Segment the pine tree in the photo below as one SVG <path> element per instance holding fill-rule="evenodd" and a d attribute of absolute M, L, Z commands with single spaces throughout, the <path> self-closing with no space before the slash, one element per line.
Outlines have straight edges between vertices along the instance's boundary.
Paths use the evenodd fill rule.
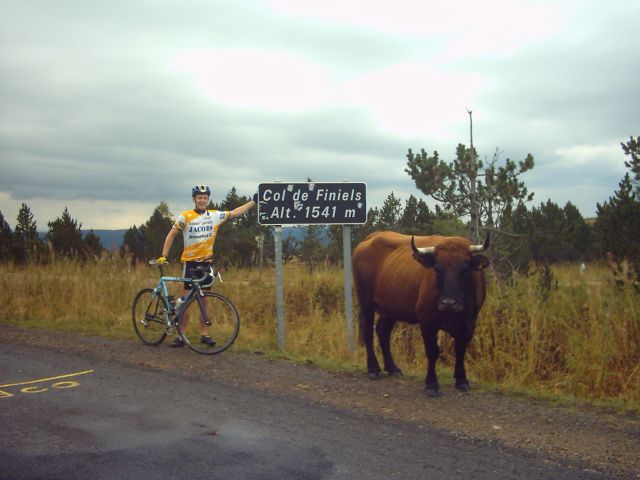
<path fill-rule="evenodd" d="M 629 172 L 624 177 L 619 184 L 619 190 L 615 191 L 614 196 L 602 204 L 597 204 L 597 212 L 598 216 L 594 227 L 605 250 L 612 253 L 618 259 L 626 258 L 635 261 L 640 260 L 640 240 L 637 235 L 640 230 L 640 198 L 634 189 Z"/>
<path fill-rule="evenodd" d="M 397 230 L 402 216 L 402 203 L 400 199 L 396 197 L 393 191 L 392 191 L 385 200 L 379 212 L 378 222 L 376 226 L 379 230 Z"/>
<path fill-rule="evenodd" d="M 144 239 L 138 227 L 134 225 L 125 232 L 123 239 L 123 245 L 121 249 L 122 255 L 128 257 L 133 262 L 136 260 L 143 259 L 145 254 L 145 248 Z"/>
<path fill-rule="evenodd" d="M 299 250 L 301 259 L 306 263 L 310 273 L 314 270 L 315 264 L 323 258 L 324 252 L 323 246 L 320 240 L 319 231 L 320 233 L 320 227 L 316 225 L 308 225 L 306 228 L 306 234 L 300 245 L 300 249 Z"/>
<path fill-rule="evenodd" d="M 507 158 L 502 166 L 498 166 L 499 150 L 494 155 L 493 160 L 485 166 L 482 161 L 477 160 L 475 149 L 459 144 L 456 150 L 456 157 L 450 164 L 440 160 L 437 150 L 430 157 L 423 148 L 419 154 L 414 154 L 410 148 L 407 155 L 407 166 L 405 170 L 415 182 L 417 188 L 443 206 L 445 210 L 459 217 L 469 217 L 472 230 L 472 237 L 479 237 L 478 227 L 482 225 L 499 228 L 504 216 L 504 212 L 521 201 L 530 201 L 533 195 L 528 192 L 523 182 L 519 180 L 520 175 L 534 167 L 534 159 L 530 154 L 518 164 Z"/>
<path fill-rule="evenodd" d="M 621 144 L 624 154 L 630 157 L 630 161 L 625 161 L 625 166 L 630 169 L 619 184 L 619 188 L 609 200 L 601 205 L 597 205 L 598 216 L 594 228 L 601 246 L 616 262 L 629 262 L 630 267 L 629 276 L 636 288 L 640 291 L 640 240 L 638 236 L 640 229 L 640 143 L 631 136 L 629 142 Z"/>
<path fill-rule="evenodd" d="M 139 260 L 146 261 L 160 256 L 166 237 L 173 225 L 174 221 L 168 206 L 165 202 L 161 202 L 154 210 L 150 218 L 142 225 L 138 227 L 134 225 L 125 232 L 123 240 L 122 254 L 127 256 L 133 261 Z M 173 243 L 168 258 L 170 262 L 175 262 L 179 261 L 183 243 L 182 235 L 178 235 Z"/>
<path fill-rule="evenodd" d="M 527 272 L 530 263 L 533 258 L 530 241 L 534 238 L 531 213 L 523 202 L 519 202 L 514 208 L 511 208 L 507 211 L 503 220 L 503 228 L 507 231 L 512 232 L 508 235 L 502 235 L 496 239 L 492 239 L 492 243 L 496 244 L 494 250 L 493 268 L 499 277 L 506 278 L 516 272 Z"/>
<path fill-rule="evenodd" d="M 14 238 L 13 233 L 9 225 L 0 211 L 0 262 L 14 261 L 15 250 L 14 245 Z"/>
<path fill-rule="evenodd" d="M 539 208 L 532 208 L 530 217 L 532 224 L 532 236 L 530 242 L 533 258 L 538 263 L 546 262 L 551 263 L 559 261 L 566 248 L 561 239 L 563 226 L 565 221 L 564 213 L 560 207 L 549 199 L 546 203 L 540 204 Z"/>
<path fill-rule="evenodd" d="M 593 245 L 593 230 L 585 221 L 577 207 L 568 201 L 563 210 L 565 219 L 564 232 L 564 242 L 567 247 L 567 253 L 563 260 L 572 261 L 580 261 L 587 257 L 592 249 Z"/>
<path fill-rule="evenodd" d="M 174 222 L 168 206 L 165 202 L 161 202 L 154 210 L 151 216 L 144 225 L 139 228 L 139 234 L 142 240 L 142 253 L 141 257 L 144 261 L 155 258 L 161 255 L 166 237 L 172 227 Z M 182 247 L 182 235 L 178 235 L 172 246 L 169 256 L 169 260 L 173 262 L 178 260 Z"/>
<path fill-rule="evenodd" d="M 406 203 L 399 222 L 399 228 L 402 233 L 413 235 L 428 235 L 433 234 L 433 224 L 436 218 L 427 205 L 422 199 L 418 200 L 414 195 L 410 195 Z"/>
<path fill-rule="evenodd" d="M 84 235 L 83 240 L 83 250 L 86 256 L 90 258 L 99 258 L 104 250 L 104 248 L 99 237 L 95 233 L 92 228 L 88 233 Z"/>
<path fill-rule="evenodd" d="M 84 255 L 83 240 L 81 230 L 81 225 L 71 216 L 66 206 L 60 218 L 48 223 L 49 231 L 46 236 L 46 240 L 51 244 L 53 249 L 56 254 L 69 258 Z"/>
<path fill-rule="evenodd" d="M 405 206 L 401 217 L 399 223 L 400 230 L 404 233 L 420 235 L 418 224 L 418 199 L 414 195 L 410 195 L 405 204 Z"/>
<path fill-rule="evenodd" d="M 636 194 L 640 195 L 640 135 L 635 139 L 632 135 L 627 143 L 621 143 L 621 146 L 625 155 L 629 156 L 631 160 L 625 161 L 625 166 L 630 169 L 631 172 L 634 176 L 632 183 L 634 183 Z"/>
<path fill-rule="evenodd" d="M 43 244 L 38 235 L 36 222 L 33 214 L 26 203 L 22 203 L 21 207 L 18 213 L 16 227 L 14 231 L 16 254 L 15 258 L 17 262 L 24 263 L 31 261 L 38 261 L 43 253 Z"/>
<path fill-rule="evenodd" d="M 328 261 L 332 264 L 337 264 L 342 261 L 343 251 L 343 225 L 334 224 L 333 225 L 329 225 L 326 231 L 329 242 L 325 249 Z"/>

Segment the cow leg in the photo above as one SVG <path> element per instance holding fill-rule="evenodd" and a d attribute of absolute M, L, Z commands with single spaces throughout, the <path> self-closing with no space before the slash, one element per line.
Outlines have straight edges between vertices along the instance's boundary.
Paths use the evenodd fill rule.
<path fill-rule="evenodd" d="M 455 380 L 455 388 L 464 392 L 469 392 L 470 386 L 466 376 L 464 362 L 467 346 L 470 341 L 466 338 L 455 338 L 455 351 L 456 357 L 454 373 Z"/>
<path fill-rule="evenodd" d="M 391 334 L 396 321 L 391 318 L 386 316 L 381 316 L 378 321 L 376 327 L 379 342 L 383 356 L 384 364 L 384 369 L 391 375 L 402 374 L 401 370 L 394 362 L 391 351 L 390 342 Z"/>
<path fill-rule="evenodd" d="M 371 380 L 380 378 L 380 374 L 381 370 L 374 350 L 374 320 L 375 310 L 361 307 L 360 318 L 360 327 L 362 338 L 366 348 L 367 356 L 367 362 L 368 376 Z"/>
<path fill-rule="evenodd" d="M 421 331 L 422 335 L 428 362 L 427 369 L 427 373 L 425 381 L 426 385 L 426 392 L 428 396 L 435 397 L 440 396 L 439 387 L 436 370 L 436 364 L 439 357 L 439 349 L 437 341 L 437 329 L 428 329 L 421 327 Z"/>

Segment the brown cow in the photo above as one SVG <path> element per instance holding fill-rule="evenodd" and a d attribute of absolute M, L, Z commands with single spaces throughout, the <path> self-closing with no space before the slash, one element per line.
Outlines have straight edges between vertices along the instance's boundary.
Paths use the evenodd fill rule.
<path fill-rule="evenodd" d="M 488 232 L 483 245 L 472 245 L 469 240 L 459 237 L 426 236 L 414 238 L 394 232 L 374 232 L 355 248 L 353 255 L 353 268 L 355 285 L 360 305 L 360 334 L 367 350 L 367 366 L 370 379 L 379 378 L 381 371 L 373 347 L 374 313 L 379 312 L 376 330 L 384 361 L 384 368 L 391 375 L 402 373 L 394 362 L 390 349 L 390 335 L 397 320 L 420 325 L 428 362 L 426 378 L 426 391 L 429 396 L 439 396 L 439 386 L 435 368 L 439 353 L 437 341 L 437 330 L 444 330 L 454 338 L 456 358 L 455 369 L 456 388 L 466 392 L 469 388 L 464 366 L 464 358 L 467 346 L 472 337 L 478 313 L 485 299 L 486 289 L 483 269 L 489 265 L 489 261 L 485 256 L 476 254 L 487 249 L 490 241 Z"/>

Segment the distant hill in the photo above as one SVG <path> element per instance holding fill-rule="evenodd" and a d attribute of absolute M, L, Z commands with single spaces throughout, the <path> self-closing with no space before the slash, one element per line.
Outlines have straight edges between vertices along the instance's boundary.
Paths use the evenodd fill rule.
<path fill-rule="evenodd" d="M 94 234 L 98 236 L 104 248 L 110 250 L 122 247 L 124 242 L 124 234 L 128 231 L 124 229 L 122 230 L 93 230 Z M 38 234 L 41 240 L 45 240 L 46 238 L 47 232 L 39 231 Z M 92 230 L 82 230 L 81 232 L 83 236 L 89 233 Z"/>
<path fill-rule="evenodd" d="M 124 235 L 127 230 L 93 230 L 94 234 L 99 237 L 103 247 L 110 250 L 116 248 L 122 247 L 123 243 Z M 83 230 L 82 233 L 85 234 L 89 233 L 90 230 Z"/>
<path fill-rule="evenodd" d="M 307 228 L 302 226 L 295 226 L 293 227 L 283 227 L 282 238 L 285 239 L 292 237 L 297 241 L 302 242 L 306 236 L 307 232 Z M 328 227 L 324 226 L 318 226 L 318 238 L 321 244 L 326 245 L 330 243 L 329 232 Z"/>
<path fill-rule="evenodd" d="M 110 249 L 114 247 L 121 247 L 123 244 L 124 235 L 127 230 L 94 230 L 94 232 L 100 239 L 104 248 Z M 285 227 L 283 230 L 283 239 L 290 237 L 294 237 L 297 241 L 302 241 L 306 235 L 306 227 Z M 325 227 L 319 227 L 319 238 L 322 243 L 328 243 L 328 229 Z M 84 235 L 88 233 L 88 231 L 83 230 Z M 224 235 L 224 231 L 220 234 Z"/>
<path fill-rule="evenodd" d="M 124 234 L 128 231 L 125 229 L 119 230 L 93 230 L 94 234 L 98 236 L 104 248 L 110 250 L 115 248 L 119 248 L 123 246 Z M 306 235 L 306 227 L 287 227 L 283 228 L 283 239 L 290 237 L 294 238 L 298 241 L 302 241 Z M 329 243 L 328 228 L 320 226 L 319 229 L 319 240 L 325 245 Z M 82 234 L 86 235 L 91 230 L 82 230 Z M 39 232 L 40 235 L 43 239 L 47 232 Z"/>

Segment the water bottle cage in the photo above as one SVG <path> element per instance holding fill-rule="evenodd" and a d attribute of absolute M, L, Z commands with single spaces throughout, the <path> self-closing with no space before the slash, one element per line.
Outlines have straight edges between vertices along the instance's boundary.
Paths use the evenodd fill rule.
<path fill-rule="evenodd" d="M 186 300 L 187 299 L 183 297 L 185 296 L 180 296 L 176 301 L 174 307 L 176 312 L 180 309 L 185 302 Z"/>

